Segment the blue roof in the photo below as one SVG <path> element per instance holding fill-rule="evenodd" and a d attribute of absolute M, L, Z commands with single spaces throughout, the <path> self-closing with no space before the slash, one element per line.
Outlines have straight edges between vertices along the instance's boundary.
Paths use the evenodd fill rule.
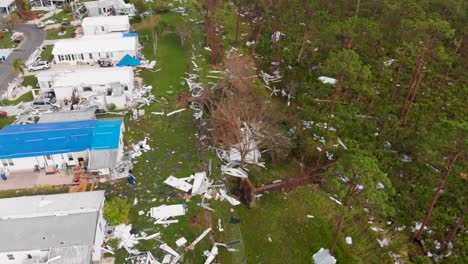
<path fill-rule="evenodd" d="M 58 154 L 88 150 L 96 150 L 117 149 L 119 146 L 121 125 L 123 121 L 119 119 L 113 120 L 91 120 L 68 122 L 19 125 L 13 125 L 7 126 L 0 131 L 0 159 L 7 159 L 29 157 Z"/>

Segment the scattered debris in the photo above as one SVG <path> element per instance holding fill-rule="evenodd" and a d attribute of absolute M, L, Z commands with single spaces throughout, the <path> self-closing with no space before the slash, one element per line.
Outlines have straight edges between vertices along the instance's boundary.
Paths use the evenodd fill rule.
<path fill-rule="evenodd" d="M 317 79 L 320 81 L 324 84 L 330 84 L 334 85 L 338 83 L 337 79 L 332 78 L 324 76 L 321 76 Z"/>
<path fill-rule="evenodd" d="M 196 244 L 200 242 L 210 231 L 211 233 L 212 228 L 208 228 L 187 247 L 188 250 L 194 250 Z"/>
<path fill-rule="evenodd" d="M 345 240 L 346 244 L 351 245 L 352 245 L 353 241 L 352 243 L 352 238 L 350 237 L 345 237 Z"/>
<path fill-rule="evenodd" d="M 228 194 L 227 196 L 226 190 L 222 189 L 221 189 L 219 191 L 222 197 L 226 199 L 231 205 L 235 206 L 240 204 L 240 202 L 234 198 L 229 196 Z"/>
<path fill-rule="evenodd" d="M 222 165 L 221 168 L 222 173 L 225 174 L 236 177 L 243 178 L 248 178 L 248 174 L 243 169 L 239 168 L 229 168 L 228 166 L 224 165 Z"/>
<path fill-rule="evenodd" d="M 151 208 L 150 212 L 150 216 L 156 219 L 157 220 L 156 222 L 161 223 L 159 221 L 164 221 L 172 217 L 181 216 L 181 215 L 185 215 L 186 211 L 186 207 L 182 204 L 178 204 L 174 205 L 162 205 L 158 207 L 155 207 Z"/>
<path fill-rule="evenodd" d="M 186 108 L 181 108 L 183 109 L 176 110 L 167 114 L 166 116 L 170 116 L 177 113 L 182 112 L 186 110 Z"/>
<path fill-rule="evenodd" d="M 336 263 L 336 259 L 332 256 L 330 254 L 328 249 L 321 248 L 318 252 L 313 255 L 313 259 L 315 264 L 334 264 Z"/>
<path fill-rule="evenodd" d="M 330 196 L 329 197 L 329 198 L 337 203 L 337 204 L 342 205 L 344 204 L 340 201 Z"/>
<path fill-rule="evenodd" d="M 183 246 L 187 243 L 187 239 L 184 237 L 182 237 L 177 240 L 175 242 L 178 247 L 182 247 Z"/>
<path fill-rule="evenodd" d="M 191 189 L 192 189 L 192 185 L 181 179 L 175 177 L 171 175 L 164 181 L 164 183 L 177 189 L 187 192 Z"/>
<path fill-rule="evenodd" d="M 390 244 L 390 240 L 386 239 L 388 238 L 383 238 L 382 240 L 378 239 L 377 240 L 380 246 L 381 247 L 385 247 L 389 245 Z"/>
<path fill-rule="evenodd" d="M 203 263 L 205 264 L 209 264 L 215 259 L 218 254 L 218 250 L 217 245 L 214 245 L 211 250 L 207 256 L 207 258 L 205 262 Z"/>

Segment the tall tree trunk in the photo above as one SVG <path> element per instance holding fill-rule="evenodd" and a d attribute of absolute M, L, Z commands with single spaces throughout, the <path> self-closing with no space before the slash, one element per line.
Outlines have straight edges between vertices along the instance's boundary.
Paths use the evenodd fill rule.
<path fill-rule="evenodd" d="M 241 9 L 241 5 L 240 0 L 237 7 L 237 14 L 236 29 L 235 42 L 238 43 L 239 39 L 239 31 L 240 25 Z"/>
<path fill-rule="evenodd" d="M 305 46 L 307 42 L 307 40 L 310 34 L 308 31 L 305 31 L 304 33 L 303 40 L 302 42 L 300 51 L 298 55 L 297 62 L 299 63 L 301 59 L 302 54 L 304 50 Z"/>
<path fill-rule="evenodd" d="M 414 100 L 416 93 L 424 67 L 426 62 L 425 58 L 422 57 L 424 56 L 418 56 L 418 60 L 415 71 L 413 73 L 409 88 L 408 89 L 407 95 L 405 99 L 404 104 L 401 111 L 400 119 L 402 119 L 402 121 L 401 125 L 404 126 L 406 125 L 406 122 L 409 115 L 412 103 Z"/>
<path fill-rule="evenodd" d="M 400 63 L 398 69 L 397 75 L 393 88 L 391 95 L 392 98 L 394 98 L 397 90 L 398 84 L 399 86 L 400 79 L 402 68 L 403 68 L 402 63 Z"/>
<path fill-rule="evenodd" d="M 402 126 L 406 126 L 407 121 L 413 105 L 415 97 L 417 93 L 417 90 L 419 86 L 422 76 L 422 72 L 424 67 L 424 63 L 422 67 L 421 66 L 421 71 L 416 81 L 414 89 L 413 88 L 413 93 L 408 104 L 408 106 L 406 112 L 402 121 Z"/>
<path fill-rule="evenodd" d="M 327 132 L 327 134 L 330 129 L 331 125 L 331 121 L 333 117 L 335 108 L 336 106 L 336 100 L 337 100 L 341 90 L 343 84 L 344 78 L 344 71 L 343 69 L 340 73 L 340 74 L 337 86 L 335 90 L 335 94 L 333 95 L 331 109 L 328 118 L 326 132 Z"/>
<path fill-rule="evenodd" d="M 432 212 L 439 197 L 443 188 L 447 181 L 453 167 L 455 163 L 459 157 L 462 153 L 462 151 L 460 151 L 453 155 L 450 160 L 448 167 L 441 182 L 434 195 L 431 201 L 430 205 L 428 209 L 425 217 L 418 232 L 417 233 L 412 240 L 416 241 L 420 240 L 420 238 L 423 232 L 431 217 L 432 213 Z"/>
<path fill-rule="evenodd" d="M 255 42 L 252 50 L 252 54 L 255 54 L 256 47 L 258 44 L 260 37 L 262 33 L 263 28 L 265 21 L 262 21 L 260 25 L 259 30 L 258 30 L 255 38 Z"/>
<path fill-rule="evenodd" d="M 464 37 L 463 35 L 460 39 L 459 44 L 457 45 L 455 50 L 453 54 L 448 68 L 444 78 L 440 86 L 440 91 L 442 92 L 445 88 L 447 84 L 447 82 L 448 76 L 453 66 L 453 62 L 455 59 L 459 49 L 462 44 L 463 38 Z"/>
<path fill-rule="evenodd" d="M 446 243 L 445 247 L 447 248 L 450 243 L 454 240 L 456 236 L 458 231 L 463 224 L 464 220 L 465 212 L 466 214 L 466 208 L 462 213 L 462 214 L 459 218 L 455 226 L 449 236 L 446 242 Z"/>
<path fill-rule="evenodd" d="M 331 255 L 333 255 L 334 250 L 338 241 L 338 240 L 343 228 L 345 217 L 344 212 L 340 217 L 338 223 L 337 228 L 335 232 L 334 239 L 329 249 L 330 256 Z"/>
<path fill-rule="evenodd" d="M 356 8 L 355 15 L 357 18 L 360 10 L 360 4 L 361 0 L 357 0 Z"/>

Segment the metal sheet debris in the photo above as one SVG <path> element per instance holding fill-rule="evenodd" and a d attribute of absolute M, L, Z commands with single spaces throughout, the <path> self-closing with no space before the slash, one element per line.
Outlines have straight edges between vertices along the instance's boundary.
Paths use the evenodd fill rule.
<path fill-rule="evenodd" d="M 175 177 L 171 175 L 164 181 L 164 183 L 177 189 L 187 192 L 191 189 L 192 189 L 192 185 L 181 179 Z"/>
<path fill-rule="evenodd" d="M 318 252 L 313 255 L 313 259 L 315 264 L 334 264 L 336 263 L 336 259 L 332 256 L 330 254 L 328 249 L 321 248 Z"/>
<path fill-rule="evenodd" d="M 182 112 L 186 110 L 186 108 L 181 108 L 183 109 L 176 110 L 171 112 L 166 115 L 166 116 L 170 116 L 175 114 L 178 113 Z"/>
<path fill-rule="evenodd" d="M 207 229 L 188 246 L 187 249 L 192 250 L 195 248 L 196 244 L 198 244 L 208 233 L 212 231 L 212 228 L 209 228 Z"/>
<path fill-rule="evenodd" d="M 185 215 L 186 211 L 185 205 L 181 204 L 177 204 L 175 205 L 162 205 L 158 207 L 154 207 L 150 209 L 150 216 L 158 220 L 165 220 L 169 218 L 178 216 Z"/>

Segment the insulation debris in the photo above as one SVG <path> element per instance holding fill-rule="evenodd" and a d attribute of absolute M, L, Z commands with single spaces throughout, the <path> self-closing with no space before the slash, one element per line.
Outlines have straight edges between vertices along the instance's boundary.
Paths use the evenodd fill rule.
<path fill-rule="evenodd" d="M 243 178 L 248 178 L 248 174 L 243 169 L 239 168 L 231 168 L 225 165 L 222 165 L 221 168 L 222 173 L 225 174 L 236 177 Z"/>

